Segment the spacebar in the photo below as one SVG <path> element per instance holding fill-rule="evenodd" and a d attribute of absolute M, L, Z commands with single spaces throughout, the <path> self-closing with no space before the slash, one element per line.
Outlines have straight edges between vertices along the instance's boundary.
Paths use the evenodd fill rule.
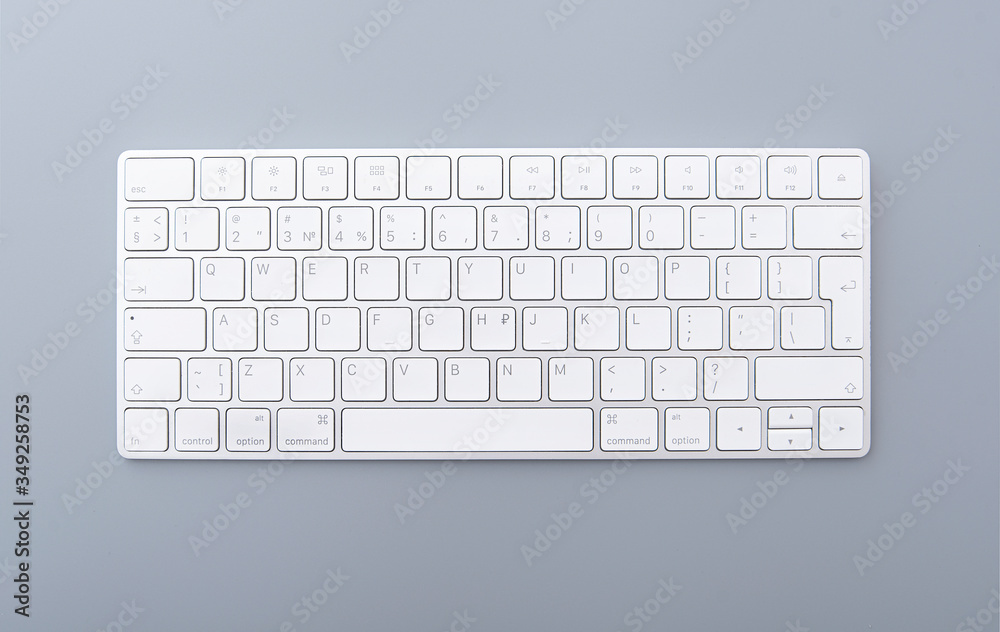
<path fill-rule="evenodd" d="M 470 452 L 589 451 L 593 449 L 593 411 L 587 408 L 398 408 L 370 409 L 344 409 L 342 416 L 342 450 L 349 452 Z"/>

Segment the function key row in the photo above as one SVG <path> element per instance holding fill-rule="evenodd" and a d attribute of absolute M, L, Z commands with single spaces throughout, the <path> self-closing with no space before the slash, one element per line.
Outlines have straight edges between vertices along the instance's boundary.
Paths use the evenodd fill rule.
<path fill-rule="evenodd" d="M 663 160 L 651 155 L 620 155 L 609 158 L 599 155 L 569 155 L 558 158 L 546 155 L 522 156 L 469 155 L 452 158 L 444 156 L 360 156 L 351 161 L 346 156 L 309 156 L 300 161 L 290 156 L 260 156 L 250 159 L 249 174 L 243 157 L 202 157 L 199 198 L 209 200 L 274 200 L 346 200 L 350 195 L 357 200 L 446 200 L 455 197 L 468 200 L 499 200 L 506 195 L 511 199 L 551 200 L 556 198 L 589 200 L 606 199 L 708 199 L 713 192 L 718 199 L 808 199 L 814 197 L 813 159 L 808 156 L 786 155 L 774 156 L 738 155 L 717 156 L 714 161 L 703 155 L 667 155 Z M 187 201 L 195 198 L 195 158 L 127 158 L 125 166 L 125 198 L 129 201 Z M 855 200 L 863 197 L 863 162 L 860 156 L 821 156 L 816 163 L 819 198 Z"/>

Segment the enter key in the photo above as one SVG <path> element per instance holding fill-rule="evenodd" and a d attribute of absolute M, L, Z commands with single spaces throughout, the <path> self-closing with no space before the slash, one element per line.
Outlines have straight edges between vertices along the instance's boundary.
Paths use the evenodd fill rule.
<path fill-rule="evenodd" d="M 819 296 L 832 302 L 832 346 L 836 349 L 862 349 L 864 341 L 864 265 L 861 257 L 826 256 L 819 259 Z"/>

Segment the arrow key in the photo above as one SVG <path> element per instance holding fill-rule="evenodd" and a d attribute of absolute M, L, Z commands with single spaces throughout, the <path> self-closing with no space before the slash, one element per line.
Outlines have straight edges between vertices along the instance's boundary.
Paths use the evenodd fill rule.
<path fill-rule="evenodd" d="M 822 450 L 862 450 L 864 441 L 864 410 L 859 407 L 822 407 L 819 411 L 819 445 Z"/>
<path fill-rule="evenodd" d="M 717 448 L 722 451 L 753 451 L 761 449 L 761 411 L 757 408 L 744 408 L 718 408 L 717 413 Z"/>
<path fill-rule="evenodd" d="M 772 451 L 808 451 L 812 446 L 812 430 L 808 429 L 768 429 L 768 449 Z"/>

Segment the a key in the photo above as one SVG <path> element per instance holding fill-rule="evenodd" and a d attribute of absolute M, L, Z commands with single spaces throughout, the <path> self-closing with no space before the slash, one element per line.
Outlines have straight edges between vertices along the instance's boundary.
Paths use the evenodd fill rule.
<path fill-rule="evenodd" d="M 237 251 L 246 250 L 267 250 L 270 246 L 270 210 L 265 207 L 229 207 L 226 212 L 226 249 Z"/>
<path fill-rule="evenodd" d="M 728 356 L 729 357 L 706 357 L 704 361 L 704 396 L 706 400 L 744 400 L 748 398 L 749 370 L 748 358 Z"/>
<path fill-rule="evenodd" d="M 270 423 L 271 413 L 269 409 L 243 408 L 229 408 L 226 413 L 226 450 L 236 452 L 263 452 L 270 450 Z"/>
<path fill-rule="evenodd" d="M 665 296 L 669 299 L 709 299 L 710 269 L 710 259 L 706 257 L 686 257 L 666 257 L 664 266 L 665 278 Z"/>
<path fill-rule="evenodd" d="M 716 261 L 717 269 L 716 292 L 719 299 L 759 299 L 761 295 L 761 262 L 759 257 L 719 257 Z"/>
<path fill-rule="evenodd" d="M 278 241 L 277 245 L 280 250 L 319 250 L 321 246 L 321 238 L 322 234 L 321 223 L 322 210 L 318 207 L 280 207 L 278 211 Z"/>
<path fill-rule="evenodd" d="M 721 199 L 756 199 L 760 197 L 761 189 L 761 171 L 760 158 L 756 156 L 719 156 L 716 160 L 716 184 L 717 196 Z"/>
<path fill-rule="evenodd" d="M 393 362 L 393 399 L 398 402 L 429 402 L 438 400 L 438 367 L 436 358 L 396 358 Z"/>
<path fill-rule="evenodd" d="M 346 358 L 341 361 L 341 398 L 345 401 L 384 401 L 386 397 L 386 359 L 379 357 L 362 357 L 360 358 Z"/>
<path fill-rule="evenodd" d="M 645 360 L 641 358 L 602 358 L 600 366 L 600 375 L 601 399 L 607 401 L 642 401 L 645 397 Z"/>
<path fill-rule="evenodd" d="M 774 348 L 774 318 L 773 307 L 731 307 L 729 314 L 729 347 L 734 350 L 768 350 Z"/>
<path fill-rule="evenodd" d="M 585 357 L 574 357 L 570 358 L 550 358 L 548 368 L 549 399 L 553 401 L 589 401 L 593 399 L 594 391 L 593 359 Z"/>
<path fill-rule="evenodd" d="M 864 409 L 857 407 L 821 407 L 819 411 L 819 447 L 823 450 L 862 450 L 864 441 Z"/>
<path fill-rule="evenodd" d="M 808 257 L 768 257 L 768 296 L 773 299 L 807 299 L 812 297 L 812 259 Z"/>
<path fill-rule="evenodd" d="M 190 358 L 187 364 L 187 396 L 190 401 L 229 401 L 232 396 L 231 390 L 232 380 L 232 361 L 228 358 Z"/>
<path fill-rule="evenodd" d="M 616 350 L 620 347 L 619 324 L 619 309 L 615 307 L 577 307 L 574 311 L 574 347 L 579 350 Z"/>
<path fill-rule="evenodd" d="M 213 312 L 213 348 L 217 351 L 254 351 L 257 347 L 257 309 L 251 308 L 216 308 Z"/>
<path fill-rule="evenodd" d="M 490 361 L 486 358 L 447 358 L 445 362 L 445 399 L 449 401 L 485 401 L 489 399 L 490 393 Z"/>
<path fill-rule="evenodd" d="M 251 259 L 251 296 L 254 301 L 278 301 L 293 300 L 296 295 L 296 259 L 287 257 L 262 257 Z"/>
<path fill-rule="evenodd" d="M 861 199 L 863 192 L 863 162 L 860 156 L 823 156 L 818 159 L 819 197 L 826 199 Z"/>
<path fill-rule="evenodd" d="M 238 367 L 238 398 L 242 401 L 252 402 L 263 401 L 281 401 L 283 394 L 283 361 L 279 358 L 244 358 L 239 360 Z"/>
<path fill-rule="evenodd" d="M 399 260 L 394 257 L 359 257 L 354 260 L 355 300 L 397 300 L 399 296 Z"/>
<path fill-rule="evenodd" d="M 498 300 L 502 298 L 503 292 L 503 260 L 499 257 L 461 257 L 458 261 L 458 297 L 462 300 Z"/>
<path fill-rule="evenodd" d="M 360 310 L 355 307 L 343 307 L 339 308 L 320 308 L 316 310 L 316 350 L 321 351 L 356 351 L 360 349 L 361 315 Z"/>
<path fill-rule="evenodd" d="M 840 400 L 861 399 L 863 395 L 864 379 L 863 358 L 846 356 L 824 357 L 758 357 L 755 362 L 755 382 L 757 398 L 763 400 Z"/>
<path fill-rule="evenodd" d="M 566 307 L 541 307 L 539 308 L 525 308 L 523 312 L 522 329 L 522 346 L 525 350 L 534 351 L 563 351 L 567 349 L 567 326 L 568 320 Z"/>
<path fill-rule="evenodd" d="M 372 207 L 332 207 L 329 213 L 329 228 L 328 247 L 332 250 L 371 250 L 374 242 L 374 216 Z"/>
<path fill-rule="evenodd" d="M 510 298 L 516 300 L 554 300 L 555 290 L 554 280 L 555 276 L 555 261 L 550 257 L 510 257 Z"/>
<path fill-rule="evenodd" d="M 214 408 L 181 408 L 175 412 L 175 449 L 179 451 L 190 451 L 213 452 L 219 450 L 219 410 Z"/>
<path fill-rule="evenodd" d="M 124 310 L 125 337 L 124 341 L 125 349 L 131 351 L 203 351 L 206 347 L 206 311 L 202 308 L 129 308 Z"/>
<path fill-rule="evenodd" d="M 812 409 L 808 407 L 772 407 L 768 409 L 768 429 L 811 429 L 813 425 Z"/>
<path fill-rule="evenodd" d="M 335 393 L 335 373 L 334 360 L 330 358 L 292 358 L 289 362 L 289 398 L 294 401 L 332 401 Z"/>
<path fill-rule="evenodd" d="M 181 201 L 192 200 L 194 196 L 194 160 L 186 157 L 176 158 L 126 158 L 124 168 L 124 189 L 125 199 L 129 201 Z"/>
<path fill-rule="evenodd" d="M 767 432 L 768 449 L 774 451 L 808 451 L 812 446 L 812 429 L 769 429 Z"/>
<path fill-rule="evenodd" d="M 471 346 L 473 350 L 482 351 L 509 351 L 515 349 L 515 312 L 513 308 L 505 307 L 495 308 L 472 308 L 471 313 Z"/>
<path fill-rule="evenodd" d="M 254 200 L 290 200 L 296 197 L 296 161 L 294 157 L 259 157 L 252 158 L 251 192 Z"/>
<path fill-rule="evenodd" d="M 799 249 L 860 249 L 863 245 L 862 211 L 860 206 L 795 206 L 793 210 L 793 218 L 792 231 L 794 248 Z"/>
<path fill-rule="evenodd" d="M 439 206 L 432 209 L 432 248 L 439 250 L 472 250 L 477 246 L 477 207 L 469 206 L 451 207 Z"/>
<path fill-rule="evenodd" d="M 193 299 L 194 271 L 193 260 L 189 258 L 129 258 L 124 260 L 124 284 L 123 293 L 127 301 L 187 301 Z"/>
<path fill-rule="evenodd" d="M 206 200 L 242 200 L 245 196 L 245 160 L 241 157 L 206 157 L 201 160 L 201 197 Z"/>
<path fill-rule="evenodd" d="M 458 197 L 462 199 L 500 199 L 503 194 L 503 159 L 498 156 L 461 156 L 458 160 Z"/>
<path fill-rule="evenodd" d="M 197 207 L 185 207 L 176 209 L 174 234 L 175 246 L 176 250 L 217 250 L 219 246 L 219 208 Z"/>
<path fill-rule="evenodd" d="M 168 414 L 166 408 L 126 408 L 124 415 L 124 446 L 127 451 L 134 452 L 145 452 L 166 451 L 168 446 Z"/>
<path fill-rule="evenodd" d="M 658 262 L 655 257 L 615 257 L 613 261 L 613 293 L 615 300 L 655 299 L 658 297 L 659 287 Z"/>
<path fill-rule="evenodd" d="M 691 211 L 691 247 L 697 249 L 733 249 L 735 245 L 735 209 L 730 206 L 692 206 Z"/>
<path fill-rule="evenodd" d="M 826 345 L 826 326 L 825 309 L 821 306 L 813 306 L 809 307 L 781 307 L 781 348 L 790 350 L 823 349 Z"/>
<path fill-rule="evenodd" d="M 665 350 L 671 347 L 671 316 L 669 307 L 628 307 L 626 311 L 626 347 L 631 350 Z"/>
<path fill-rule="evenodd" d="M 785 249 L 787 242 L 786 209 L 781 206 L 743 206 L 741 220 L 742 232 L 742 244 L 745 249 Z"/>
<path fill-rule="evenodd" d="M 566 199 L 604 199 L 607 194 L 607 165 L 606 158 L 602 156 L 592 156 L 572 155 L 563 157 L 561 163 L 561 179 L 562 197 Z"/>
<path fill-rule="evenodd" d="M 723 331 L 722 326 L 723 310 L 719 307 L 683 307 L 677 309 L 678 331 L 678 337 L 677 348 L 688 350 L 717 350 L 722 348 Z"/>
<path fill-rule="evenodd" d="M 588 247 L 592 249 L 628 249 L 632 247 L 632 212 L 629 206 L 592 206 L 587 209 L 588 227 Z"/>
<path fill-rule="evenodd" d="M 718 450 L 729 451 L 755 451 L 761 449 L 761 411 L 757 408 L 729 407 L 719 407 L 716 412 L 716 442 Z"/>
<path fill-rule="evenodd" d="M 670 451 L 704 451 L 710 448 L 709 434 L 709 408 L 667 408 L 664 413 L 665 421 L 665 448 Z"/>
<path fill-rule="evenodd" d="M 309 346 L 309 311 L 305 308 L 265 308 L 264 313 L 264 349 L 270 351 L 305 351 Z"/>
<path fill-rule="evenodd" d="M 695 358 L 673 358 L 659 357 L 652 360 L 652 398 L 659 401 L 672 401 L 695 400 L 697 393 L 697 362 Z"/>
<path fill-rule="evenodd" d="M 769 156 L 767 162 L 767 183 L 768 197 L 775 199 L 808 199 L 812 194 L 811 159 L 807 156 Z"/>
<path fill-rule="evenodd" d="M 502 358 L 497 360 L 496 391 L 496 398 L 501 401 L 520 401 L 525 402 L 541 400 L 541 360 L 537 358 Z"/>
<path fill-rule="evenodd" d="M 181 392 L 180 361 L 176 358 L 144 358 L 126 358 L 124 365 L 124 381 L 125 399 L 129 401 L 179 401 Z"/>
<path fill-rule="evenodd" d="M 655 408 L 601 408 L 599 417 L 601 450 L 608 452 L 643 451 L 654 451 L 659 447 L 658 433 L 658 414 Z"/>
<path fill-rule="evenodd" d="M 573 250 L 580 248 L 580 208 L 576 206 L 538 206 L 535 212 L 535 247 L 540 250 L 560 249 Z"/>
<path fill-rule="evenodd" d="M 166 250 L 168 246 L 168 216 L 166 208 L 130 208 L 125 210 L 124 243 L 125 249 L 131 251 L 159 251 Z"/>
<path fill-rule="evenodd" d="M 406 161 L 406 182 L 407 198 L 415 200 L 437 200 L 448 199 L 451 194 L 451 159 L 446 156 L 409 156 Z"/>
<path fill-rule="evenodd" d="M 419 318 L 418 335 L 419 348 L 423 351 L 458 351 L 463 349 L 465 344 L 464 312 L 462 308 L 442 307 L 438 308 L 421 308 L 418 314 Z"/>
<path fill-rule="evenodd" d="M 446 257 L 409 257 L 406 262 L 406 297 L 410 300 L 448 300 L 451 296 L 451 259 Z"/>
<path fill-rule="evenodd" d="M 554 159 L 550 156 L 512 156 L 510 160 L 510 198 L 515 199 L 552 199 L 554 195 Z"/>
<path fill-rule="evenodd" d="M 340 156 L 316 156 L 303 158 L 303 198 L 311 200 L 341 200 L 346 199 L 348 190 L 348 161 L 346 157 Z"/>
<path fill-rule="evenodd" d="M 367 310 L 367 348 L 371 351 L 409 351 L 412 347 L 412 313 L 410 308 L 390 307 L 392 308 L 374 307 Z"/>
<path fill-rule="evenodd" d="M 380 245 L 383 250 L 419 250 L 424 248 L 425 219 L 423 207 L 399 207 L 383 206 L 380 213 Z"/>
<path fill-rule="evenodd" d="M 564 299 L 573 300 L 597 300 L 607 298 L 607 261 L 602 257 L 564 257 L 561 262 L 561 294 Z"/>
<path fill-rule="evenodd" d="M 657 164 L 659 160 L 654 156 L 622 156 L 614 156 L 612 177 L 614 197 L 620 199 L 655 199 L 658 194 Z"/>
<path fill-rule="evenodd" d="M 707 156 L 679 156 L 666 156 L 664 166 L 665 192 L 666 198 L 681 199 L 703 199 L 709 196 L 709 166 L 710 162 Z"/>
<path fill-rule="evenodd" d="M 843 257 L 830 256 L 819 258 L 819 294 L 821 298 L 830 299 L 832 303 L 831 319 L 832 325 L 831 345 L 837 349 L 862 349 L 864 342 L 864 264 L 861 257 Z"/>
<path fill-rule="evenodd" d="M 639 247 L 645 249 L 681 249 L 684 244 L 684 209 L 679 206 L 643 206 L 638 210 L 639 226 Z"/>
<path fill-rule="evenodd" d="M 393 200 L 399 198 L 399 159 L 394 156 L 367 156 L 355 158 L 355 197 L 360 200 Z"/>
<path fill-rule="evenodd" d="M 483 243 L 485 248 L 492 250 L 525 250 L 528 246 L 528 208 L 521 206 L 487 206 L 484 210 L 483 231 Z"/>
<path fill-rule="evenodd" d="M 305 257 L 302 262 L 303 286 L 303 298 L 307 300 L 345 300 L 348 295 L 348 266 L 347 259 L 342 257 Z"/>
<path fill-rule="evenodd" d="M 314 452 L 326 452 L 334 450 L 334 410 L 325 408 L 284 408 L 277 411 L 277 447 L 279 451 Z"/>

